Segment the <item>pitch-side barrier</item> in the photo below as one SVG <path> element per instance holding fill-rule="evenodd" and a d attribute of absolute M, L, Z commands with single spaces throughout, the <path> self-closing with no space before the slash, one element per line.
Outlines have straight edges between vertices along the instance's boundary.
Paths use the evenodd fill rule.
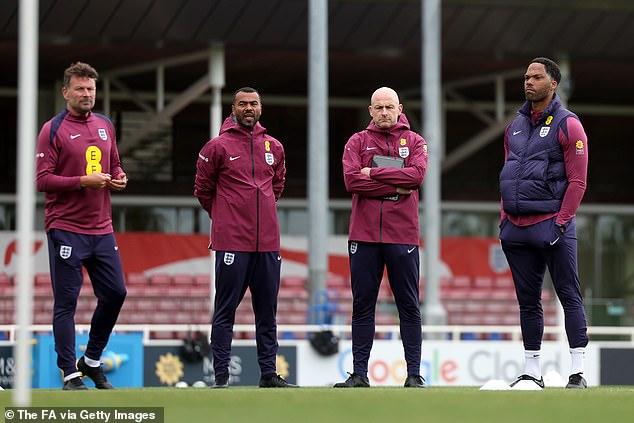
<path fill-rule="evenodd" d="M 521 337 L 521 330 L 519 326 L 469 325 L 456 326 L 452 325 L 423 325 L 423 337 L 431 339 L 441 339 L 459 342 L 465 342 L 464 335 L 476 333 L 485 334 L 498 334 L 509 335 L 506 339 L 519 341 Z M 129 324 L 115 325 L 114 332 L 142 332 L 144 345 L 165 344 L 168 339 L 155 339 L 152 335 L 158 332 L 195 332 L 210 333 L 210 325 L 206 324 L 189 325 L 185 324 Z M 634 345 L 634 327 L 591 326 L 587 329 L 592 342 L 593 337 L 619 337 L 618 341 L 608 341 Z M 330 330 L 341 336 L 349 335 L 351 331 L 350 325 L 277 325 L 278 333 L 287 332 L 296 334 L 303 333 L 307 334 Z M 377 325 L 375 332 L 379 334 L 387 334 L 392 339 L 400 339 L 400 328 L 396 325 Z M 0 332 L 7 334 L 6 339 L 0 341 L 0 345 L 14 344 L 16 332 L 16 325 L 0 325 Z M 561 326 L 545 326 L 544 335 L 552 334 L 559 339 L 565 339 L 565 332 Z M 254 325 L 244 324 L 235 324 L 234 329 L 234 336 L 243 333 L 253 333 L 255 329 Z M 31 333 L 43 333 L 52 332 L 52 325 L 31 325 Z M 76 330 L 80 333 L 89 331 L 91 325 L 76 325 Z M 173 339 L 177 342 L 181 342 L 181 339 Z"/>

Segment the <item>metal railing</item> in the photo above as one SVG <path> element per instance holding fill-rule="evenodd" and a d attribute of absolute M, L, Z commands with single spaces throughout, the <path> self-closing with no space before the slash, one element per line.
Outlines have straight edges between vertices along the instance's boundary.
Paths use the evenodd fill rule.
<path fill-rule="evenodd" d="M 449 340 L 456 342 L 465 341 L 462 335 L 475 333 L 492 334 L 505 334 L 510 335 L 510 341 L 521 341 L 521 328 L 516 325 L 497 325 L 493 326 L 485 325 L 431 325 L 423 327 L 424 337 Z M 210 329 L 210 324 L 124 324 L 115 326 L 113 333 L 122 332 L 142 332 L 144 345 L 150 345 L 157 344 L 164 345 L 171 342 L 178 344 L 183 340 L 153 339 L 151 335 L 157 332 L 201 332 L 209 335 Z M 616 336 L 624 338 L 617 341 L 606 341 L 621 344 L 634 345 L 634 327 L 589 326 L 588 333 L 591 338 L 595 336 Z M 297 332 L 314 333 L 328 329 L 338 334 L 351 334 L 351 325 L 277 325 L 278 333 L 289 332 Z M 375 332 L 381 334 L 389 334 L 394 339 L 400 339 L 400 329 L 398 325 L 377 325 Z M 0 332 L 8 333 L 8 339 L 0 341 L 0 345 L 12 345 L 15 341 L 16 325 L 0 325 Z M 559 326 L 545 326 L 544 335 L 555 335 L 560 339 L 565 339 L 564 327 Z M 248 324 L 236 324 L 234 328 L 234 333 L 247 333 L 255 331 L 255 326 Z M 52 332 L 52 325 L 32 325 L 30 329 L 32 333 L 47 333 Z M 91 325 L 76 325 L 76 331 L 80 333 L 89 331 Z"/>

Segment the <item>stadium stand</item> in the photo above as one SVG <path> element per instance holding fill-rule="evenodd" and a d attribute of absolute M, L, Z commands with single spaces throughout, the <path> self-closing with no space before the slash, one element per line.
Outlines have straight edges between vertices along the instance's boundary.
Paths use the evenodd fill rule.
<path fill-rule="evenodd" d="M 208 274 L 197 275 L 160 273 L 147 276 L 141 273 L 128 273 L 126 277 L 127 295 L 118 323 L 125 324 L 209 324 L 211 316 L 210 278 Z M 519 312 L 511 277 L 500 277 L 488 278 L 459 275 L 442 280 L 440 292 L 442 302 L 447 312 L 447 324 L 452 325 L 519 325 Z M 320 323 L 351 324 L 352 298 L 349 279 L 342 276 L 330 274 L 327 279 L 327 288 L 323 293 L 325 303 L 319 305 L 320 309 L 310 309 L 307 278 L 295 276 L 284 276 L 281 281 L 278 304 L 278 324 L 301 324 L 314 323 L 315 312 L 326 312 L 328 318 Z M 46 273 L 39 273 L 34 276 L 34 324 L 51 324 L 53 303 L 50 275 Z M 384 278 L 380 287 L 377 305 L 376 324 L 398 325 L 398 316 L 389 282 Z M 14 323 L 14 279 L 3 273 L 0 277 L 0 318 L 3 323 Z M 96 304 L 89 278 L 85 275 L 77 307 L 76 324 L 89 324 Z M 545 288 L 543 294 L 545 325 L 557 325 L 557 303 L 551 290 Z M 254 319 L 250 293 L 248 289 L 236 313 L 236 324 L 253 324 Z M 164 333 L 155 335 L 159 338 L 178 338 L 183 334 Z M 253 333 L 246 332 L 235 335 L 239 338 L 252 338 Z M 424 283 L 421 287 L 421 300 L 424 301 Z M 293 337 L 297 335 L 290 333 L 284 336 Z M 477 334 L 473 339 L 479 339 Z"/>

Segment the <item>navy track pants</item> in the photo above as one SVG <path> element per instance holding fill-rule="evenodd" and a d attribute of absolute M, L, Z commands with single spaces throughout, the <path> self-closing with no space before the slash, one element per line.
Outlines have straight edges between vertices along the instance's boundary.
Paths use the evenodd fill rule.
<path fill-rule="evenodd" d="M 375 310 L 381 281 L 386 267 L 390 285 L 399 314 L 401 335 L 408 375 L 420 375 L 422 339 L 422 323 L 419 299 L 419 273 L 420 263 L 418 245 L 373 243 L 350 241 L 349 246 L 349 253 L 353 299 L 352 332 L 353 371 L 357 374 L 366 375 L 368 371 L 368 363 L 375 333 Z"/>
<path fill-rule="evenodd" d="M 576 222 L 573 217 L 563 234 L 555 224 L 555 217 L 530 226 L 519 227 L 506 220 L 502 224 L 500 235 L 501 244 L 512 273 L 520 309 L 520 322 L 525 350 L 540 350 L 544 327 L 544 322 L 541 298 L 542 286 L 546 268 L 549 270 L 555 291 L 563 307 L 565 319 L 565 328 L 570 348 L 585 347 L 588 342 L 586 316 L 581 292 L 577 266 L 577 249 Z"/>
<path fill-rule="evenodd" d="M 53 331 L 55 342 L 55 349 L 58 355 L 57 364 L 66 376 L 76 372 L 75 323 L 74 319 L 78 298 L 83 281 L 82 267 L 85 267 L 90 278 L 97 301 L 97 305 L 92 317 L 88 343 L 84 354 L 91 359 L 99 360 L 105 348 L 126 296 L 126 291 L 118 247 L 113 233 L 102 235 L 84 235 L 58 229 L 52 229 L 47 233 L 50 267 L 54 299 Z"/>
<path fill-rule="evenodd" d="M 215 376 L 228 375 L 236 310 L 248 288 L 251 293 L 251 299 L 255 317 L 257 354 L 261 375 L 267 377 L 276 373 L 276 357 L 278 350 L 276 316 L 278 295 L 280 283 L 281 258 L 279 252 L 239 252 L 217 251 L 215 267 L 215 296 L 211 338 L 211 347 Z"/>

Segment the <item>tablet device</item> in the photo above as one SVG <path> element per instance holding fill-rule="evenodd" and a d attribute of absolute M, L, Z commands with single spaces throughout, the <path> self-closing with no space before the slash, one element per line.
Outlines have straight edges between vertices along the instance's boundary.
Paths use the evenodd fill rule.
<path fill-rule="evenodd" d="M 404 168 L 404 159 L 400 157 L 396 157 L 380 155 L 374 155 L 372 159 L 372 167 L 385 168 Z M 391 196 L 380 197 L 385 200 L 396 201 L 398 200 L 398 194 Z"/>
<path fill-rule="evenodd" d="M 374 155 L 372 159 L 372 167 L 387 168 L 404 168 L 404 159 L 400 157 L 396 157 L 380 155 Z"/>

